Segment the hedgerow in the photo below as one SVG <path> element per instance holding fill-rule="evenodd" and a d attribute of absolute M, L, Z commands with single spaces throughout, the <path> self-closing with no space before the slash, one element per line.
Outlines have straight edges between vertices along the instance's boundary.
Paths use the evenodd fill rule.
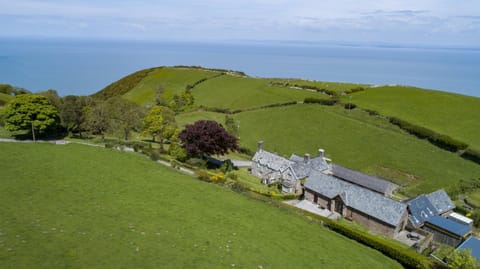
<path fill-rule="evenodd" d="M 472 161 L 476 163 L 480 164 L 480 151 L 475 149 L 469 148 L 465 150 L 461 155 L 462 158 Z"/>
<path fill-rule="evenodd" d="M 332 106 L 338 103 L 339 101 L 336 99 L 324 99 L 309 97 L 308 97 L 304 99 L 304 103 L 309 104 L 319 104 L 328 106 Z"/>

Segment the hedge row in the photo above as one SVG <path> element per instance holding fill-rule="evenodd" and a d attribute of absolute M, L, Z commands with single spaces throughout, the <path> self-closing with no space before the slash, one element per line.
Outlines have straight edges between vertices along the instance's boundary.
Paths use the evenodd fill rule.
<path fill-rule="evenodd" d="M 461 155 L 462 158 L 472 161 L 478 164 L 480 164 L 480 151 L 475 149 L 469 148 L 468 149 L 464 151 Z"/>
<path fill-rule="evenodd" d="M 194 88 L 198 85 L 210 79 L 212 79 L 225 75 L 225 73 L 221 73 L 210 77 L 203 78 L 197 81 L 192 84 L 190 84 L 186 85 L 185 90 L 189 91 L 190 90 Z"/>
<path fill-rule="evenodd" d="M 404 266 L 407 268 L 427 269 L 432 267 L 432 262 L 427 258 L 411 250 L 397 246 L 385 240 L 374 235 L 357 230 L 350 227 L 337 221 L 325 220 L 323 224 L 332 230 L 358 242 L 371 247 L 381 252 L 385 255 L 400 262 Z"/>
<path fill-rule="evenodd" d="M 353 88 L 352 88 L 344 91 L 345 94 L 349 94 L 357 92 L 363 91 L 366 89 L 363 87 L 359 87 L 361 86 Z"/>
<path fill-rule="evenodd" d="M 181 68 L 196 69 L 203 70 L 220 72 L 227 73 L 234 73 L 241 76 L 246 76 L 246 74 L 244 72 L 240 71 L 229 70 L 225 69 L 209 68 L 204 67 L 200 66 L 191 66 L 181 65 L 172 66 L 175 68 Z"/>
<path fill-rule="evenodd" d="M 454 139 L 446 135 L 439 134 L 427 128 L 412 124 L 403 120 L 399 119 L 395 117 L 390 117 L 389 120 L 392 124 L 394 124 L 398 126 L 402 129 L 415 136 L 422 139 L 426 139 L 433 144 L 439 147 L 452 152 L 458 152 L 456 151 L 467 149 L 468 145 L 460 141 Z"/>
<path fill-rule="evenodd" d="M 294 87 L 306 90 L 313 90 L 317 92 L 323 93 L 330 96 L 338 96 L 338 92 L 334 91 L 335 90 L 330 90 L 323 88 L 318 87 L 313 85 L 308 85 L 291 84 L 287 82 L 272 82 L 269 84 L 273 86 L 286 87 Z"/>
<path fill-rule="evenodd" d="M 106 100 L 112 97 L 122 95 L 126 93 L 132 89 L 152 71 L 157 68 L 149 68 L 151 69 L 146 69 L 138 71 L 127 76 L 109 85 L 100 91 L 92 95 L 92 97 L 97 98 L 101 100 Z"/>
<path fill-rule="evenodd" d="M 297 101 L 292 101 L 283 103 L 278 103 L 257 107 L 255 107 L 243 109 L 231 110 L 227 108 L 222 108 L 208 107 L 200 106 L 199 108 L 204 110 L 207 111 L 220 113 L 227 114 L 236 114 L 244 112 L 256 110 L 269 108 L 286 106 L 295 105 L 297 104 Z"/>
<path fill-rule="evenodd" d="M 304 103 L 309 104 L 319 104 L 328 106 L 332 106 L 338 103 L 339 101 L 336 99 L 324 99 L 308 97 L 304 99 Z"/>

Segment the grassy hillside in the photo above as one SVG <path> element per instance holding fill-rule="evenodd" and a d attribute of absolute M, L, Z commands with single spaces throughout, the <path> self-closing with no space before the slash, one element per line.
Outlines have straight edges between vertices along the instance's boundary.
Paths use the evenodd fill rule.
<path fill-rule="evenodd" d="M 166 67 L 162 68 L 158 68 L 151 72 L 134 87 L 128 92 L 123 97 L 140 105 L 144 105 L 153 103 L 160 88 L 162 91 L 161 96 L 166 100 L 171 99 L 173 95 L 181 93 L 188 85 L 192 85 L 196 82 L 200 80 L 221 74 L 221 72 L 200 69 L 178 68 L 170 68 Z"/>
<path fill-rule="evenodd" d="M 338 163 L 372 174 L 395 180 L 399 183 L 408 185 L 406 192 L 411 195 L 435 190 L 442 187 L 448 187 L 455 184 L 461 179 L 470 179 L 477 178 L 480 173 L 480 165 L 464 160 L 455 154 L 439 149 L 427 142 L 402 133 L 388 125 L 386 121 L 370 117 L 365 112 L 355 111 L 348 112 L 342 108 L 316 105 L 298 105 L 293 106 L 246 112 L 235 115 L 235 119 L 240 122 L 240 135 L 242 144 L 255 151 L 258 139 L 264 140 L 266 149 L 288 156 L 293 152 L 300 154 L 308 152 L 313 155 L 317 153 L 318 148 L 324 148 L 328 156 Z"/>
<path fill-rule="evenodd" d="M 0 107 L 4 106 L 6 104 L 15 97 L 13 97 L 13 96 L 2 93 L 0 93 Z"/>
<path fill-rule="evenodd" d="M 334 92 L 340 94 L 345 91 L 356 88 L 363 87 L 370 87 L 370 85 L 366 84 L 347 83 L 333 82 L 328 82 L 308 80 L 294 79 L 275 79 L 274 82 L 292 86 L 304 87 L 308 88 L 308 87 L 316 89 L 322 89 Z"/>
<path fill-rule="evenodd" d="M 261 202 L 252 200 L 216 185 L 209 184 L 178 173 L 137 155 L 78 145 L 57 146 L 49 144 L 14 144 L 0 143 L 0 204 L 0 262 L 2 268 L 260 268 L 352 268 L 402 268 L 399 264 L 366 247 L 282 210 Z"/>
<path fill-rule="evenodd" d="M 480 121 L 478 120 L 480 113 L 480 98 L 466 96 L 436 91 L 431 91 L 410 87 L 379 87 L 352 94 L 352 102 L 363 108 L 375 110 L 381 114 L 387 116 L 394 116 L 415 124 L 426 127 L 439 133 L 444 134 L 468 144 L 475 148 L 480 149 Z"/>
<path fill-rule="evenodd" d="M 221 108 L 234 110 L 239 109 L 243 109 L 293 101 L 302 101 L 306 97 L 322 97 L 322 94 L 301 90 L 290 89 L 283 87 L 278 87 L 270 86 L 270 80 L 266 79 L 259 79 L 226 75 L 214 79 L 208 80 L 196 87 L 192 92 L 194 95 L 196 104 L 208 107 Z"/>

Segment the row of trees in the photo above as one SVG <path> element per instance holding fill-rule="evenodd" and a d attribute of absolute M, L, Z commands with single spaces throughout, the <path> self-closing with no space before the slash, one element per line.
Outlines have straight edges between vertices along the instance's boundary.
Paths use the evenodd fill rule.
<path fill-rule="evenodd" d="M 226 131 L 223 126 L 213 121 L 199 121 L 191 125 L 187 125 L 185 129 L 181 131 L 177 128 L 174 111 L 167 106 L 155 105 L 148 110 L 120 97 L 113 97 L 105 101 L 85 96 L 66 96 L 61 98 L 53 89 L 36 94 L 24 94 L 16 96 L 4 109 L 3 114 L 5 128 L 10 131 L 25 131 L 29 134 L 44 137 L 62 136 L 68 133 L 82 138 L 87 133 L 105 138 L 105 133 L 116 134 L 125 140 L 129 140 L 131 132 L 135 131 L 145 136 L 151 136 L 153 141 L 159 142 L 163 151 L 163 141 L 168 140 L 172 143 L 169 150 L 178 151 L 180 144 L 188 156 L 201 156 L 215 154 L 224 154 L 231 150 L 238 150 L 238 142 L 235 136 L 238 127 L 232 118 L 227 116 L 226 121 L 227 128 L 233 135 Z M 175 104 L 183 106 L 188 105 L 190 97 L 186 94 L 173 99 Z"/>

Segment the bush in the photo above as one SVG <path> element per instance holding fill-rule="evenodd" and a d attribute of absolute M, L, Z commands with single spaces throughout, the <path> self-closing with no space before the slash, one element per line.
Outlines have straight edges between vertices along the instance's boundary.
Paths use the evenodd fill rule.
<path fill-rule="evenodd" d="M 187 164 L 193 167 L 202 168 L 206 168 L 207 166 L 207 162 L 205 160 L 198 158 L 191 158 L 186 161 Z"/>
<path fill-rule="evenodd" d="M 150 153 L 150 159 L 154 161 L 156 161 L 160 159 L 160 153 L 158 151 L 154 150 L 153 149 Z"/>
<path fill-rule="evenodd" d="M 371 116 L 379 116 L 379 113 L 377 111 L 368 109 L 364 109 L 365 113 L 366 112 Z"/>
<path fill-rule="evenodd" d="M 235 172 L 231 171 L 232 172 L 228 172 L 226 176 L 228 177 L 226 178 L 229 178 L 233 180 L 237 180 L 238 178 L 238 176 Z"/>
<path fill-rule="evenodd" d="M 252 156 L 256 153 L 248 148 L 244 147 L 240 147 L 239 152 L 243 154 L 250 155 L 248 156 Z"/>
<path fill-rule="evenodd" d="M 225 174 L 221 172 L 219 172 L 214 175 L 210 176 L 210 181 L 216 183 L 224 183 L 226 179 L 225 176 Z"/>
<path fill-rule="evenodd" d="M 202 169 L 197 169 L 196 171 L 195 169 L 195 174 L 197 178 L 203 181 L 210 182 L 210 174 L 206 171 Z"/>
<path fill-rule="evenodd" d="M 319 104 L 328 106 L 332 106 L 338 103 L 338 100 L 336 99 L 324 99 L 309 97 L 308 97 L 304 99 L 304 103 L 309 104 Z"/>
<path fill-rule="evenodd" d="M 344 103 L 344 108 L 348 110 L 355 109 L 357 106 L 355 104 L 351 103 L 346 103 L 345 105 Z"/>
<path fill-rule="evenodd" d="M 360 86 L 358 87 L 352 88 L 344 91 L 345 94 L 349 94 L 357 92 L 364 91 L 365 89 L 365 88 Z"/>
<path fill-rule="evenodd" d="M 185 162 L 187 159 L 187 155 L 185 149 L 178 145 L 179 144 L 173 143 L 175 144 L 171 144 L 168 150 L 169 155 L 170 155 L 177 160 L 181 162 Z"/>

